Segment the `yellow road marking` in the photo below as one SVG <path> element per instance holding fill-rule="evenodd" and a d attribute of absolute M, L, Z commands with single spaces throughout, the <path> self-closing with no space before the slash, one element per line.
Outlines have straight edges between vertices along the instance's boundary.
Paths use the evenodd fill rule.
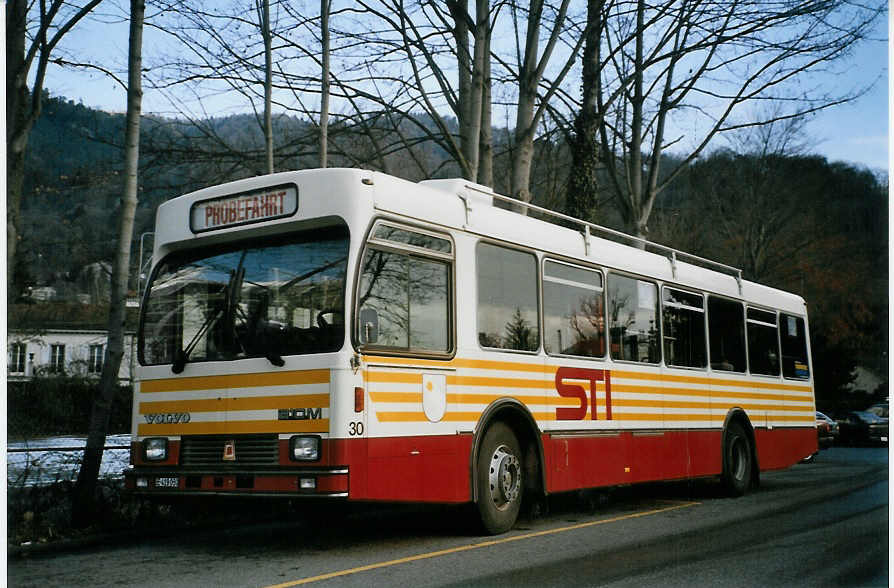
<path fill-rule="evenodd" d="M 528 539 L 557 534 L 589 527 L 649 516 L 698 505 L 700 502 L 682 502 L 667 507 L 635 513 L 547 530 L 528 533 L 440 550 L 392 560 L 370 564 L 269 586 L 266 588 L 287 588 L 354 574 L 437 557 Z"/>

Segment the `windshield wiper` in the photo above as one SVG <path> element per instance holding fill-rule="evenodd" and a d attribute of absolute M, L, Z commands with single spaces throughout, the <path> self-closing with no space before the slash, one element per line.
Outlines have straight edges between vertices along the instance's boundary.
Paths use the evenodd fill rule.
<path fill-rule="evenodd" d="M 205 335 L 211 326 L 223 312 L 224 314 L 224 344 L 231 349 L 235 346 L 235 311 L 238 306 L 238 299 L 245 273 L 243 265 L 247 251 L 243 251 L 236 269 L 231 271 L 228 282 L 224 290 L 224 298 L 221 305 L 214 309 L 203 322 L 199 329 L 186 346 L 175 351 L 171 369 L 173 373 L 178 374 L 183 371 L 191 353 Z"/>
<path fill-rule="evenodd" d="M 265 288 L 261 293 L 259 297 L 258 307 L 253 319 L 247 321 L 249 333 L 264 353 L 264 357 L 272 364 L 277 367 L 282 367 L 285 363 L 282 357 L 272 346 L 268 338 L 268 334 L 266 326 L 271 324 L 264 319 L 268 311 L 270 298 L 269 293 Z"/>
<path fill-rule="evenodd" d="M 190 354 L 209 329 L 212 324 L 222 313 L 226 307 L 225 300 L 223 305 L 219 306 L 211 313 L 207 317 L 185 348 L 178 348 L 175 352 L 171 368 L 173 373 L 178 374 L 183 371 L 188 360 Z"/>

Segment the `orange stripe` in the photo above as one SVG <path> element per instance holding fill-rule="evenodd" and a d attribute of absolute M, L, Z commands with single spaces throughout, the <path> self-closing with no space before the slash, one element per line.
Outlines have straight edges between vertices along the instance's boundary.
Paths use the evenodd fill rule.
<path fill-rule="evenodd" d="M 324 433 L 329 431 L 329 419 L 314 419 L 316 420 L 292 421 L 232 421 L 210 422 L 192 422 L 184 424 L 139 424 L 138 429 L 138 435 L 142 436 L 151 435 L 167 435 L 219 434 L 260 433 Z"/>
<path fill-rule="evenodd" d="M 367 382 L 374 383 L 395 383 L 422 384 L 422 374 L 417 372 L 391 372 L 369 371 L 366 378 Z"/>
<path fill-rule="evenodd" d="M 270 372 L 250 374 L 240 374 L 159 379 L 155 380 L 143 380 L 140 384 L 140 391 L 145 393 L 193 390 L 206 390 L 286 385 L 321 384 L 330 383 L 330 371 L 325 369 L 282 372 Z"/>
<path fill-rule="evenodd" d="M 598 420 L 605 422 L 648 422 L 653 423 L 662 422 L 712 421 L 722 422 L 726 414 L 675 414 L 653 413 L 620 413 L 613 410 L 613 417 L 611 421 Z M 428 420 L 422 412 L 408 412 L 383 411 L 375 413 L 380 422 L 427 422 Z M 440 422 L 477 422 L 482 412 L 469 412 L 453 411 L 445 414 Z M 811 415 L 768 415 L 767 420 L 771 422 L 813 422 L 815 417 Z M 540 413 L 532 414 L 537 421 L 550 421 L 557 422 L 554 413 Z M 565 422 L 589 422 L 587 421 L 561 421 Z"/>
<path fill-rule="evenodd" d="M 621 398 L 614 397 L 612 403 L 612 407 L 690 408 L 708 410 L 712 408 L 713 404 L 695 401 L 677 401 Z M 371 401 L 378 402 L 417 404 L 422 404 L 422 394 L 418 393 L 384 392 L 370 392 Z M 577 406 L 580 401 L 576 398 L 527 396 L 523 395 L 512 395 L 513 398 L 526 405 L 567 406 Z M 447 402 L 451 404 L 478 404 L 486 406 L 498 399 L 507 396 L 498 394 L 447 394 Z M 804 411 L 806 407 L 796 406 L 787 406 L 743 403 L 742 408 L 751 411 L 761 410 L 770 411 L 796 412 Z"/>
<path fill-rule="evenodd" d="M 734 386 L 765 389 L 811 392 L 810 386 L 763 382 L 746 379 L 740 380 L 711 378 L 706 376 L 702 377 L 684 376 L 655 373 L 638 372 L 632 371 L 611 370 L 612 379 L 628 379 L 703 384 L 717 386 Z"/>
<path fill-rule="evenodd" d="M 719 397 L 750 400 L 776 400 L 803 404 L 805 408 L 813 405 L 813 398 L 796 399 L 782 394 L 772 394 L 718 390 L 641 386 L 622 384 L 613 384 L 611 391 L 641 394 L 658 394 L 680 396 L 692 396 L 702 398 L 715 398 Z M 511 388 L 539 389 L 554 393 L 554 385 L 553 381 L 522 379 L 464 376 L 447 376 L 448 385 Z M 421 384 L 421 374 L 390 372 L 381 372 L 367 380 L 378 383 L 402 383 Z M 395 397 L 389 402 L 402 402 L 408 400 Z M 376 402 L 380 393 L 371 393 L 371 398 Z M 564 382 L 573 382 L 576 380 L 568 379 Z M 500 396 L 486 396 L 495 399 Z M 532 403 L 542 403 L 542 399 L 537 401 Z"/>
<path fill-rule="evenodd" d="M 140 405 L 139 414 L 146 414 L 162 412 L 207 412 L 231 410 L 255 410 L 289 408 L 329 408 L 329 394 L 309 394 L 304 395 L 228 398 L 141 402 Z"/>
<path fill-rule="evenodd" d="M 543 373 L 553 375 L 560 366 L 518 362 L 456 358 L 448 361 L 429 360 L 394 357 L 364 356 L 364 360 L 370 362 L 404 366 L 429 366 L 500 370 L 507 371 L 522 371 Z M 813 388 L 808 384 L 803 385 L 754 381 L 745 376 L 742 380 L 726 378 L 715 378 L 706 376 L 686 376 L 612 369 L 612 378 L 620 378 L 702 384 L 721 386 L 736 386 L 766 389 L 811 392 Z M 599 362 L 600 369 L 607 366 L 605 362 Z"/>
<path fill-rule="evenodd" d="M 375 392 L 369 391 L 370 401 L 377 402 L 402 403 L 412 403 L 421 404 L 423 397 L 421 392 Z"/>
<path fill-rule="evenodd" d="M 468 376 L 447 376 L 447 384 L 462 386 L 506 387 L 511 388 L 544 389 L 554 389 L 555 385 L 553 381 L 548 380 L 490 377 Z"/>
<path fill-rule="evenodd" d="M 619 392 L 680 395 L 704 397 L 719 396 L 758 400 L 783 400 L 784 393 L 770 394 L 756 392 L 664 387 L 659 385 L 654 387 L 625 384 L 613 384 L 612 389 Z M 545 380 L 478 376 L 470 376 L 448 375 L 446 381 L 451 385 L 553 390 L 555 385 L 553 380 Z M 396 383 L 421 384 L 422 378 L 421 373 L 405 372 L 369 372 L 367 381 L 375 383 Z M 657 376 L 653 378 L 642 378 L 643 380 L 668 381 L 670 377 Z M 812 397 L 804 397 L 800 402 L 813 403 Z M 744 387 L 752 386 L 750 382 L 739 382 L 738 384 Z M 706 383 L 706 380 L 696 380 L 689 383 Z M 564 379 L 565 383 L 577 381 L 573 379 Z M 612 371 L 612 376 L 616 377 L 616 372 Z M 787 396 L 786 400 L 792 400 L 791 396 Z"/>
<path fill-rule="evenodd" d="M 690 396 L 706 398 L 733 398 L 751 400 L 771 400 L 784 401 L 788 403 L 803 404 L 803 408 L 813 407 L 813 398 L 794 398 L 790 395 L 743 392 L 735 392 L 723 390 L 707 390 L 680 388 L 638 386 L 612 383 L 612 392 L 673 395 L 678 396 Z"/>

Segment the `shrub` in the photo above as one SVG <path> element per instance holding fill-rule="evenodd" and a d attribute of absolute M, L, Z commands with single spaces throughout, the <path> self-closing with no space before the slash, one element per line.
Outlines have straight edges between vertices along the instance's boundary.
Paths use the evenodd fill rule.
<path fill-rule="evenodd" d="M 8 382 L 8 406 L 7 425 L 9 438 L 27 438 L 57 435 L 82 435 L 87 433 L 93 403 L 99 391 L 99 380 L 76 375 L 39 375 L 26 382 Z M 108 433 L 125 433 L 130 431 L 131 419 L 132 386 L 120 386 L 113 405 Z"/>

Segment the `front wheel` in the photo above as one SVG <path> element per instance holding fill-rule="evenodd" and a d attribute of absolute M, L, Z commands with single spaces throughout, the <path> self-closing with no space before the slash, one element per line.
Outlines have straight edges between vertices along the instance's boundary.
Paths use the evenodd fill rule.
<path fill-rule="evenodd" d="M 523 478 L 522 455 L 519 444 L 512 430 L 505 423 L 497 422 L 490 427 L 484 435 L 477 461 L 478 500 L 477 505 L 482 523 L 486 531 L 491 534 L 498 534 L 508 531 L 514 524 L 518 516 L 523 496 Z"/>
<path fill-rule="evenodd" d="M 724 485 L 730 495 L 735 496 L 742 496 L 748 490 L 751 485 L 753 466 L 753 455 L 750 442 L 742 426 L 738 423 L 732 422 L 728 427 L 724 437 L 723 452 L 723 472 L 722 477 Z"/>

